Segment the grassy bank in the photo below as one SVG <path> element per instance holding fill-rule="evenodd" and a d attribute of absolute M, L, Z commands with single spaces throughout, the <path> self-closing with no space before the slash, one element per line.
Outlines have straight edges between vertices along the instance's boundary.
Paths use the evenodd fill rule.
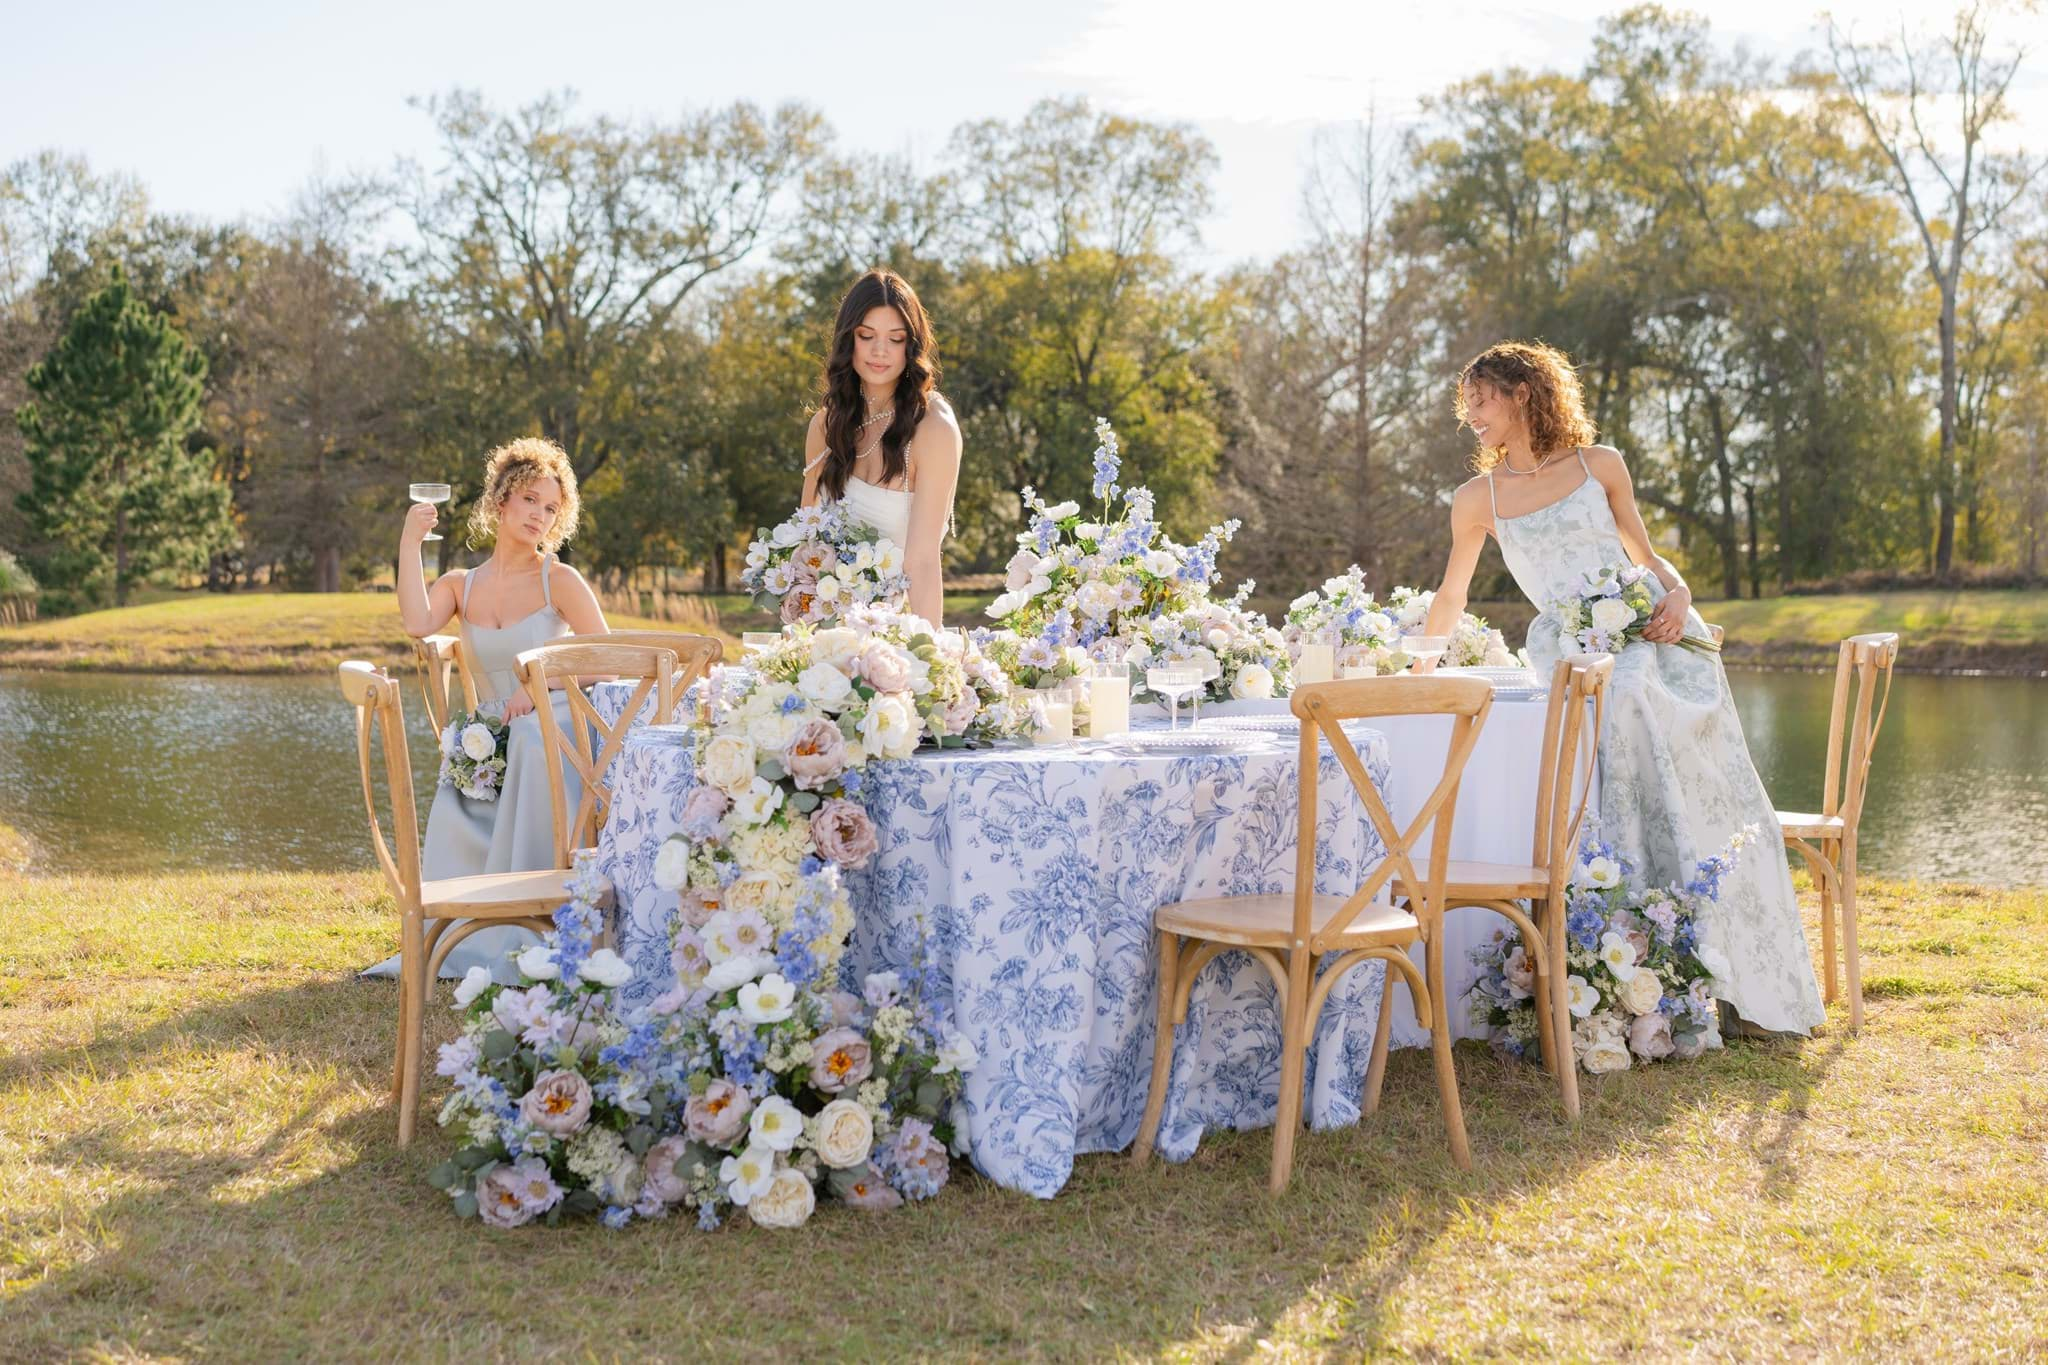
<path fill-rule="evenodd" d="M 1383 1112 L 1361 1127 L 1305 1137 L 1292 1190 L 1276 1202 L 1263 1193 L 1267 1134 L 1210 1136 L 1193 1163 L 1134 1172 L 1119 1157 L 1086 1157 L 1060 1199 L 1033 1202 L 964 1175 L 933 1204 L 874 1219 L 831 1208 L 803 1233 L 697 1232 L 683 1219 L 612 1234 L 591 1226 L 492 1235 L 456 1220 L 423 1176 L 449 1149 L 435 1130 L 400 1154 L 387 1101 L 395 988 L 352 973 L 395 945 L 390 906 L 367 875 L 23 878 L 0 876 L 0 1301 L 10 1358 L 170 1356 L 386 1359 L 793 1356 L 805 1349 L 866 1358 L 1347 1356 L 1378 1353 L 1448 1358 L 1838 1355 L 2024 1357 L 2048 1351 L 2039 1247 L 2048 1243 L 2048 893 L 1878 885 L 1867 896 L 1869 1027 L 1797 1043 L 1739 1043 L 1704 1060 L 1587 1082 L 1585 1118 L 1567 1128 L 1540 1076 L 1463 1045 L 1458 1056 L 1477 1169 L 1462 1175 L 1447 1163 L 1426 1056 L 1394 1054 Z"/>
<path fill-rule="evenodd" d="M 0 630 L 0 667 L 165 673 L 326 673 L 345 659 L 358 658 L 393 664 L 409 659 L 409 644 L 399 624 L 396 600 L 389 594 L 194 593 L 142 605 L 45 620 Z M 611 622 L 617 629 L 691 629 L 623 616 Z M 737 636 L 724 636 L 729 650 L 737 650 Z"/>
<path fill-rule="evenodd" d="M 325 673 L 343 658 L 403 659 L 406 648 L 393 599 L 387 594 L 193 594 L 143 605 L 0 629 L 0 667 L 182 673 Z M 1896 630 L 1903 636 L 1902 668 L 1926 671 L 2048 672 L 2048 590 L 1977 590 L 1880 593 L 1701 603 L 1703 615 L 1728 629 L 1727 655 L 1733 663 L 1788 667 L 1831 667 L 1840 638 L 1867 631 Z M 775 620 L 738 595 L 712 596 L 730 651 L 744 631 L 773 629 Z M 1519 644 L 1534 610 L 1522 602 L 1476 602 L 1472 606 Z M 948 595 L 945 618 L 952 624 L 982 624 L 992 593 Z M 619 628 L 662 628 L 659 623 L 621 617 L 612 623 Z M 1284 602 L 1259 605 L 1284 613 Z"/>

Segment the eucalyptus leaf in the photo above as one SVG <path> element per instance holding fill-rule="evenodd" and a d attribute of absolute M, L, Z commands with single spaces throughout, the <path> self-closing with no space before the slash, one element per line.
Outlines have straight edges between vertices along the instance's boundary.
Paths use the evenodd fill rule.
<path fill-rule="evenodd" d="M 799 791 L 790 796 L 787 803 L 790 808 L 800 813 L 809 813 L 813 811 L 821 804 L 819 796 L 815 792 L 805 791 Z"/>
<path fill-rule="evenodd" d="M 565 1213 L 582 1214 L 596 1213 L 602 1206 L 601 1202 L 593 1192 L 585 1189 L 569 1193 L 563 1200 L 560 1206 Z"/>
<path fill-rule="evenodd" d="M 474 1173 L 497 1160 L 490 1148 L 482 1146 L 471 1146 L 459 1150 L 452 1159 L 463 1170 Z"/>
<path fill-rule="evenodd" d="M 636 1124 L 626 1131 L 624 1140 L 628 1150 L 636 1157 L 643 1157 L 656 1139 L 656 1134 L 653 1128 L 645 1124 Z"/>
<path fill-rule="evenodd" d="M 452 1159 L 443 1161 L 431 1169 L 427 1177 L 428 1183 L 434 1188 L 446 1191 L 452 1190 L 462 1182 L 464 1175 L 462 1168 Z"/>
<path fill-rule="evenodd" d="M 761 759 L 757 764 L 757 776 L 772 783 L 780 782 L 786 775 L 786 771 L 781 763 L 774 759 Z"/>
<path fill-rule="evenodd" d="M 455 1196 L 452 1201 L 455 1212 L 461 1218 L 469 1218 L 476 1217 L 478 1213 L 478 1201 L 474 1192 L 466 1191 Z"/>
<path fill-rule="evenodd" d="M 486 1060 L 492 1062 L 499 1062 L 511 1057 L 519 1048 L 519 1040 L 514 1034 L 502 1029 L 495 1029 L 486 1035 L 482 1044 L 482 1053 Z"/>

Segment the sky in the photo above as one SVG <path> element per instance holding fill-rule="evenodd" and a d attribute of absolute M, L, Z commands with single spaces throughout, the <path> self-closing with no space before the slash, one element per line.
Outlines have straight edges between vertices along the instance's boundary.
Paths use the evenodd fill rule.
<path fill-rule="evenodd" d="M 1015 118 L 1045 96 L 1081 94 L 1114 111 L 1195 125 L 1217 148 L 1216 210 L 1203 229 L 1202 267 L 1277 255 L 1301 236 L 1300 182 L 1317 127 L 1360 117 L 1369 106 L 1390 123 L 1414 118 L 1420 98 L 1458 79 L 1508 66 L 1576 70 L 1609 3 L 1557 0 L 1544 6 L 1464 0 L 1440 8 L 1408 0 L 1111 0 L 883 7 L 801 0 L 746 6 L 697 0 L 587 0 L 583 5 L 374 0 L 301 5 L 284 0 L 199 0 L 180 6 L 122 0 L 34 5 L 4 27 L 17 57 L 0 87 L 0 165 L 50 146 L 84 154 L 97 169 L 139 176 L 157 209 L 221 220 L 275 215 L 309 177 L 386 169 L 401 153 L 433 162 L 431 127 L 407 99 L 463 86 L 510 107 L 549 89 L 574 88 L 587 111 L 652 118 L 748 98 L 765 105 L 798 98 L 824 113 L 844 146 L 936 163 L 954 126 L 979 117 Z M 1720 40 L 1780 59 L 1821 48 L 1820 6 L 1807 0 L 1716 0 L 1708 9 Z M 1863 32 L 1948 20 L 1955 0 L 1838 0 L 1836 10 Z M 2035 127 L 2048 126 L 2048 4 L 2007 24 L 2033 39 L 2018 101 Z"/>

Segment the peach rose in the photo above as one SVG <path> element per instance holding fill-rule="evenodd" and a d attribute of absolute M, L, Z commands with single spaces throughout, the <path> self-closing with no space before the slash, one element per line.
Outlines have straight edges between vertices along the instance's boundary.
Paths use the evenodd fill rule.
<path fill-rule="evenodd" d="M 753 1104 L 750 1096 L 741 1087 L 726 1079 L 711 1081 L 705 1092 L 686 1101 L 684 1116 L 685 1128 L 690 1137 L 716 1148 L 730 1148 L 746 1133 Z"/>
<path fill-rule="evenodd" d="M 813 716 L 799 728 L 785 750 L 784 766 L 798 789 L 814 791 L 821 789 L 837 778 L 847 765 L 847 752 L 844 738 L 837 724 L 830 719 Z"/>
<path fill-rule="evenodd" d="M 854 802 L 838 798 L 831 798 L 823 802 L 811 818 L 810 826 L 813 840 L 820 856 L 843 867 L 854 868 L 863 866 L 878 849 L 877 835 L 865 811 Z"/>

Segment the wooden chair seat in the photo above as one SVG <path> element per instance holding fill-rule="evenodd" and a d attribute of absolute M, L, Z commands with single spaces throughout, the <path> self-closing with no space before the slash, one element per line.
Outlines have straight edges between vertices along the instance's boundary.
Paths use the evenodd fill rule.
<path fill-rule="evenodd" d="M 1284 948 L 1292 945 L 1295 899 L 1292 894 L 1264 894 L 1200 899 L 1164 905 L 1155 914 L 1155 926 L 1161 930 L 1233 945 Z M 1333 895 L 1314 895 L 1310 907 L 1311 945 L 1318 952 L 1377 946 L 1388 943 L 1405 944 L 1419 937 L 1418 922 L 1411 913 L 1388 905 L 1368 905 L 1333 937 L 1325 938 L 1321 929 L 1347 904 L 1347 898 Z"/>
<path fill-rule="evenodd" d="M 1841 816 L 1831 816 L 1806 812 L 1776 811 L 1776 815 L 1780 825 L 1782 836 L 1809 838 L 1840 838 L 1846 829 L 1846 820 Z"/>
<path fill-rule="evenodd" d="M 560 869 L 490 874 L 422 881 L 421 887 L 422 910 L 431 917 L 441 917 L 441 911 L 471 919 L 532 915 L 538 905 L 549 912 L 570 899 L 567 883 L 570 872 Z"/>
<path fill-rule="evenodd" d="M 1546 868 L 1531 864 L 1515 864 L 1453 859 L 1448 862 L 1445 884 L 1446 906 L 1467 900 L 1519 900 L 1548 895 L 1549 879 Z M 1396 876 L 1392 893 L 1399 898 L 1414 895 L 1404 878 Z"/>

